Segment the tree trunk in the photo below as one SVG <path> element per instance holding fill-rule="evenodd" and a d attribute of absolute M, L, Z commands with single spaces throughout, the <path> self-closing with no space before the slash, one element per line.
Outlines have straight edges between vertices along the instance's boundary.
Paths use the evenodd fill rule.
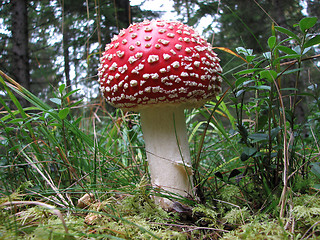
<path fill-rule="evenodd" d="M 12 32 L 12 52 L 13 56 L 12 61 L 12 69 L 14 69 L 13 73 L 15 78 L 17 82 L 30 91 L 30 79 L 29 66 L 28 43 L 28 21 L 27 0 L 12 0 L 11 2 Z M 23 107 L 30 105 L 26 100 L 19 96 L 17 97 Z"/>
<path fill-rule="evenodd" d="M 68 29 L 68 25 L 67 20 L 66 22 L 64 17 L 63 28 L 63 46 L 64 64 L 65 82 L 66 86 L 69 87 L 71 86 L 70 73 L 70 66 L 69 49 L 69 38 Z"/>
<path fill-rule="evenodd" d="M 272 5 L 273 7 L 271 9 L 271 14 L 274 19 L 278 25 L 286 28 L 287 26 L 287 22 L 285 16 L 285 7 L 286 3 L 284 1 L 280 0 L 272 0 Z"/>
<path fill-rule="evenodd" d="M 62 8 L 63 8 L 62 28 L 62 32 L 63 40 L 62 38 L 63 48 L 64 63 L 65 83 L 67 87 L 70 87 L 71 85 L 70 74 L 70 67 L 69 48 L 69 40 L 70 42 L 69 35 L 69 22 L 68 15 L 69 17 L 67 6 L 63 4 Z"/>
<path fill-rule="evenodd" d="M 130 25 L 131 21 L 130 6 L 130 1 L 128 0 L 116 0 L 115 3 L 116 7 L 118 24 L 119 29 L 126 28 Z"/>

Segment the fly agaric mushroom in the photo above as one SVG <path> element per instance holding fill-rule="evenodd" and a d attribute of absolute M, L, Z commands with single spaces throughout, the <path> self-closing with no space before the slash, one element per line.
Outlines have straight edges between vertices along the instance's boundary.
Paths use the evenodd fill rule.
<path fill-rule="evenodd" d="M 216 96 L 221 90 L 221 69 L 217 55 L 213 52 L 210 44 L 190 27 L 176 21 L 152 20 L 130 25 L 127 29 L 124 29 L 108 43 L 100 60 L 101 64 L 98 70 L 100 89 L 109 104 L 117 108 L 140 112 L 142 129 L 144 138 L 152 185 L 177 195 L 186 196 L 194 196 L 191 161 L 184 113 L 184 109 L 198 107 Z M 164 209 L 171 209 L 172 201 L 162 198 L 155 198 Z"/>

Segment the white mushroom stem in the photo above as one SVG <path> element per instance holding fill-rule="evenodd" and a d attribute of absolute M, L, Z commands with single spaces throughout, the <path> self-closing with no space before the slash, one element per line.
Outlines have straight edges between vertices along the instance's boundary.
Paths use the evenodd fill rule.
<path fill-rule="evenodd" d="M 141 124 L 146 148 L 147 158 L 149 166 L 151 178 L 151 182 L 154 188 L 160 188 L 175 195 L 188 196 L 194 196 L 192 177 L 192 171 L 190 154 L 183 106 L 167 106 L 165 107 L 151 107 L 140 110 L 141 116 Z M 170 209 L 172 206 L 172 201 L 162 198 L 158 198 L 154 199 L 165 209 Z"/>

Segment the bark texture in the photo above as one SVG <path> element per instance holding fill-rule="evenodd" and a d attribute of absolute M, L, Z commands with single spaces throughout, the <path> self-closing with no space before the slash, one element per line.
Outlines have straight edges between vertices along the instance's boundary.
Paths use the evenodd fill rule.
<path fill-rule="evenodd" d="M 131 21 L 130 6 L 130 1 L 128 0 L 116 0 L 115 3 L 116 7 L 118 24 L 119 29 L 126 28 L 130 25 Z"/>
<path fill-rule="evenodd" d="M 12 52 L 13 56 L 12 61 L 12 65 L 14 77 L 17 82 L 30 91 L 30 81 L 29 64 L 28 41 L 28 10 L 27 12 L 28 0 L 12 0 L 11 3 L 12 30 Z M 28 102 L 22 98 L 18 96 L 18 98 L 22 106 L 24 107 L 28 105 Z"/>

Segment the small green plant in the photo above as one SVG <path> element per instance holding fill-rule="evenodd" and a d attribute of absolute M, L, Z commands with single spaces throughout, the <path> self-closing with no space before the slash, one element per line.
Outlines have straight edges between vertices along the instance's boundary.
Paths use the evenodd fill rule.
<path fill-rule="evenodd" d="M 260 206 L 265 205 L 265 199 L 269 202 L 268 206 L 276 207 L 280 200 L 280 215 L 284 216 L 284 209 L 287 193 L 287 189 L 293 181 L 296 173 L 299 169 L 303 168 L 305 159 L 301 157 L 298 146 L 302 138 L 303 124 L 297 117 L 297 108 L 303 104 L 302 99 L 305 92 L 305 86 L 301 83 L 305 73 L 302 67 L 305 61 L 318 56 L 309 56 L 308 53 L 312 53 L 313 47 L 320 43 L 320 35 L 312 34 L 311 29 L 317 23 L 317 18 L 312 17 L 302 19 L 296 26 L 298 34 L 279 26 L 272 26 L 272 34 L 267 43 L 269 49 L 260 55 L 255 54 L 252 50 L 239 47 L 234 54 L 245 61 L 243 69 L 232 74 L 234 81 L 226 80 L 232 89 L 229 97 L 236 114 L 236 120 L 239 142 L 242 146 L 242 151 L 239 157 L 244 167 L 243 171 L 236 170 L 233 175 L 238 175 L 254 184 L 254 188 L 247 188 L 242 185 L 242 193 L 246 195 L 249 200 L 258 196 L 261 201 Z M 288 83 L 293 81 L 293 87 Z M 222 176 L 219 172 L 218 176 Z"/>
<path fill-rule="evenodd" d="M 1 89 L 7 93 L 4 98 L 0 96 L 0 101 L 6 111 L 3 111 L 0 120 L 1 128 L 0 133 L 2 150 L 0 156 L 1 165 L 8 166 L 0 169 L 1 173 L 0 177 L 1 185 L 6 187 L 0 190 L 2 194 L 8 195 L 26 181 L 31 181 L 33 185 L 29 197 L 49 196 L 53 193 L 57 194 L 57 199 L 50 199 L 56 204 L 62 204 L 59 206 L 74 206 L 74 202 L 82 192 L 87 192 L 100 186 L 103 190 L 103 183 L 109 182 L 112 187 L 126 185 L 130 182 L 137 181 L 144 174 L 143 169 L 139 167 L 140 163 L 129 160 L 140 149 L 128 151 L 128 142 L 121 149 L 118 143 L 123 143 L 124 136 L 130 141 L 138 136 L 128 130 L 125 136 L 121 134 L 119 124 L 123 127 L 122 123 L 126 116 L 108 115 L 104 119 L 109 121 L 98 131 L 94 132 L 89 128 L 82 128 L 88 124 L 83 117 L 75 117 L 77 111 L 90 110 L 91 105 L 81 105 L 82 101 L 75 101 L 70 100 L 77 90 L 67 91 L 65 84 L 61 84 L 50 101 L 53 107 L 39 99 L 6 75 L 1 72 Z M 20 94 L 33 105 L 28 108 L 22 108 L 13 92 Z M 12 103 L 17 110 L 11 110 Z M 89 118 L 89 122 L 92 123 L 95 118 Z M 120 119 L 119 123 L 113 124 Z M 117 147 L 117 151 L 112 150 Z"/>

